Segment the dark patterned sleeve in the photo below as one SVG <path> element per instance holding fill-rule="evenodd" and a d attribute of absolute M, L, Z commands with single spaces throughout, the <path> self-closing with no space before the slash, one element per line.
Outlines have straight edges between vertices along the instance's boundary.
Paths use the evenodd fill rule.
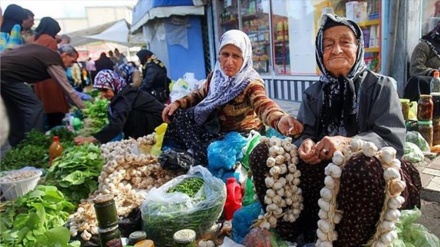
<path fill-rule="evenodd" d="M 431 50 L 431 49 L 427 43 L 423 41 L 421 41 L 415 48 L 411 56 L 410 71 L 411 76 L 432 76 L 433 71 L 439 68 L 431 68 L 426 66 L 426 63 L 430 56 Z"/>

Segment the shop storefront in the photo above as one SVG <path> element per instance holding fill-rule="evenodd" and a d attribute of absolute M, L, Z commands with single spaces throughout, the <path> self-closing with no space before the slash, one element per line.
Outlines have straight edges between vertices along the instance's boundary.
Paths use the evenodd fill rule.
<path fill-rule="evenodd" d="M 193 72 L 198 79 L 206 78 L 205 59 L 205 55 L 203 47 L 203 35 L 202 21 L 205 17 L 205 7 L 203 1 L 199 0 L 139 0 L 133 10 L 133 22 L 131 26 L 131 32 L 142 32 L 148 48 L 167 66 L 168 75 L 172 80 L 176 80 L 180 78 L 187 72 Z"/>
<path fill-rule="evenodd" d="M 215 27 L 215 39 L 219 40 L 220 36 L 229 29 L 240 29 L 248 34 L 253 44 L 254 60 L 254 67 L 266 81 L 269 95 L 273 98 L 297 101 L 301 101 L 301 95 L 304 89 L 319 78 L 319 72 L 315 60 L 315 38 L 319 25 L 319 20 L 322 13 L 331 12 L 347 17 L 355 21 L 361 26 L 364 33 L 366 51 L 365 60 L 369 68 L 375 71 L 381 71 L 382 37 L 382 32 L 384 25 L 382 18 L 382 12 L 384 7 L 381 0 L 354 1 L 334 0 L 297 0 L 293 1 L 279 0 L 219 0 L 213 2 L 213 7 Z"/>

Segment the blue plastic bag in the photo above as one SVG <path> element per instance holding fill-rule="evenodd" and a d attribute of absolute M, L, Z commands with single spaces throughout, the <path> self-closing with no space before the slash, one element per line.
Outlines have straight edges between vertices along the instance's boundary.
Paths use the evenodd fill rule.
<path fill-rule="evenodd" d="M 247 139 L 238 132 L 229 132 L 223 140 L 216 141 L 212 143 L 208 146 L 208 168 L 213 175 L 217 176 L 219 172 L 224 174 L 226 172 L 233 170 L 236 163 L 241 160 L 243 156 L 242 149 L 247 142 Z"/>
<path fill-rule="evenodd" d="M 259 215 L 262 214 L 262 209 L 261 205 L 258 201 L 246 206 L 239 209 L 234 213 L 232 221 L 232 239 L 236 242 L 242 244 L 245 236 L 250 232 L 252 224 L 257 220 Z"/>

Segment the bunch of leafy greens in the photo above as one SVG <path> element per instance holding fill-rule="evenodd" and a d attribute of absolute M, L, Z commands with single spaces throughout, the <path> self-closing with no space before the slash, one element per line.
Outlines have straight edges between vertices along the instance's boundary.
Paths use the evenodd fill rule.
<path fill-rule="evenodd" d="M 421 211 L 417 208 L 412 209 L 414 210 L 402 210 L 401 215 L 397 224 L 396 225 L 396 230 L 398 234 L 398 239 L 392 243 L 391 247 L 425 247 L 440 246 L 440 239 L 430 232 L 425 226 L 414 222 L 419 219 L 421 215 Z"/>
<path fill-rule="evenodd" d="M 101 172 L 104 160 L 101 156 L 101 152 L 99 147 L 91 143 L 87 143 L 81 146 L 73 146 L 64 150 L 62 155 L 54 160 L 52 166 L 48 169 L 44 184 L 56 186 L 64 195 L 68 200 L 74 203 L 78 203 L 82 199 L 87 198 L 89 194 L 97 189 L 98 185 L 97 179 Z"/>
<path fill-rule="evenodd" d="M 34 247 L 47 246 L 79 246 L 79 243 L 69 243 L 70 239 L 70 232 L 64 225 L 69 215 L 75 210 L 75 206 L 66 200 L 63 195 L 56 187 L 50 186 L 38 185 L 34 190 L 19 198 L 14 202 L 8 203 L 10 204 L 4 212 L 0 212 L 0 246 L 21 246 L 25 247 L 30 246 Z"/>
<path fill-rule="evenodd" d="M 25 138 L 15 147 L 5 153 L 0 162 L 0 170 L 4 171 L 13 170 L 19 169 L 26 166 L 31 166 L 39 168 L 48 168 L 49 163 L 48 160 L 48 150 L 51 143 L 52 137 L 55 135 L 59 136 L 63 146 L 65 148 L 73 145 L 73 133 L 65 128 L 60 128 L 51 131 L 50 135 L 46 135 L 41 132 L 33 130 L 27 133 Z"/>
<path fill-rule="evenodd" d="M 88 136 L 99 131 L 100 130 L 109 123 L 108 116 L 108 107 L 109 101 L 104 98 L 102 99 L 95 99 L 94 103 L 87 101 L 85 103 L 86 108 L 82 110 L 82 114 L 84 118 L 83 121 L 83 127 L 78 133 L 79 135 L 84 136 Z"/>

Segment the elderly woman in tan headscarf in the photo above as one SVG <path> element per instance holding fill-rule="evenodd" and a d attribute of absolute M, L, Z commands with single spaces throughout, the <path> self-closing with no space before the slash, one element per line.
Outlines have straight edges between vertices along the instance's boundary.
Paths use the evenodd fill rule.
<path fill-rule="evenodd" d="M 402 180 L 395 184 L 406 183 L 400 196 L 404 201 L 400 209 L 412 209 L 416 206 L 420 206 L 420 193 L 421 185 L 419 173 L 413 165 L 401 159 L 403 154 L 406 129 L 400 107 L 398 95 L 393 85 L 394 79 L 374 72 L 366 68 L 364 60 L 364 50 L 362 30 L 355 22 L 332 14 L 323 14 L 321 21 L 321 25 L 316 38 L 316 60 L 322 73 L 320 80 L 305 90 L 297 119 L 304 125 L 304 131 L 299 139 L 295 140 L 299 160 L 289 165 L 289 171 L 279 176 L 288 177 L 296 176 L 295 185 L 296 192 L 288 199 L 293 200 L 300 194 L 303 199 L 296 201 L 303 204 L 303 208 L 299 206 L 294 218 L 279 218 L 274 228 L 283 238 L 295 241 L 298 236 L 302 235 L 306 242 L 316 242 L 316 246 L 362 246 L 371 241 L 377 229 L 377 225 L 388 193 L 385 188 L 389 180 L 384 180 L 384 169 L 378 158 L 365 155 L 361 152 L 354 154 L 344 166 L 336 166 L 334 157 L 346 153 L 346 149 L 350 143 L 370 143 L 380 149 L 394 150 L 396 157 L 393 161 L 400 172 Z M 267 210 L 268 201 L 264 198 L 271 185 L 265 182 L 269 173 L 269 143 L 260 143 L 251 153 L 250 164 L 257 194 L 264 210 Z M 337 196 L 334 203 L 329 201 L 334 192 Z M 329 219 L 337 223 L 335 228 L 330 227 Z M 330 205 L 336 205 L 336 210 L 329 211 Z M 336 183 L 340 186 L 338 191 L 333 189 Z M 386 243 L 379 244 L 374 246 L 387 246 Z M 336 182 L 335 178 L 341 179 Z"/>

